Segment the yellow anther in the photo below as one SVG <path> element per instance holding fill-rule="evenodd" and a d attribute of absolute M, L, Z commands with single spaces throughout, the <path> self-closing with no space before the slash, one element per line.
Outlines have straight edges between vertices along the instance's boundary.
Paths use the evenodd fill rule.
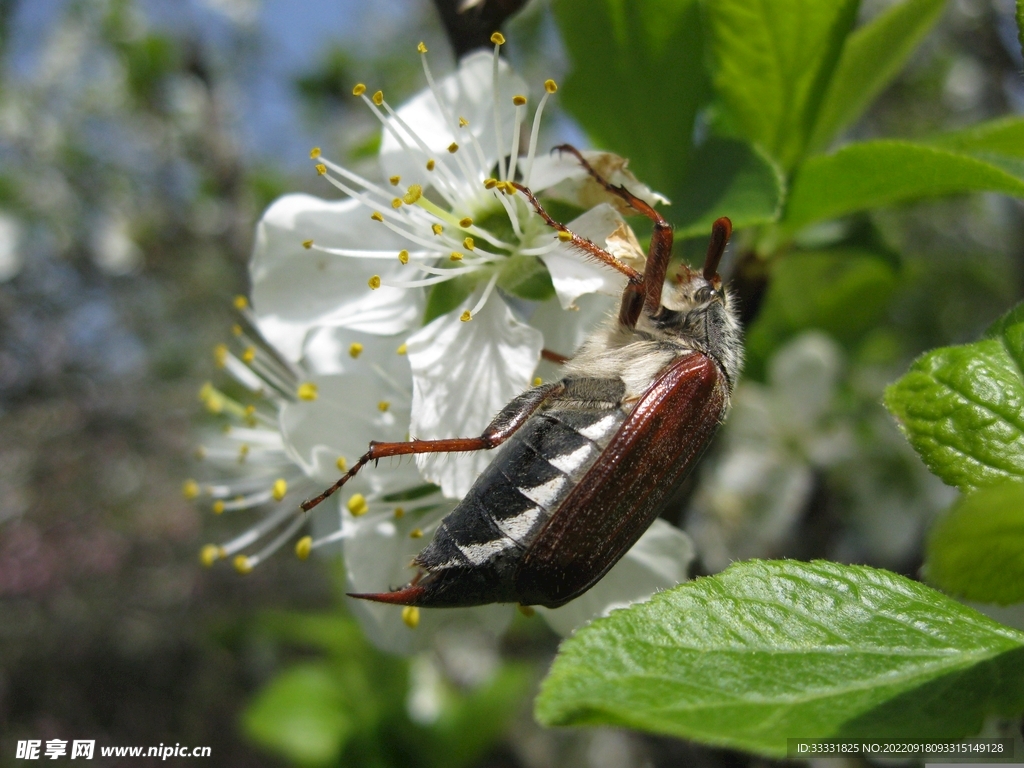
<path fill-rule="evenodd" d="M 489 190 L 497 187 L 499 182 L 493 178 L 486 178 L 484 183 L 485 188 Z"/>
<path fill-rule="evenodd" d="M 320 157 L 321 153 L 321 147 L 313 147 L 310 151 L 310 159 L 316 159 Z"/>
<path fill-rule="evenodd" d="M 220 368 L 224 367 L 228 353 L 228 347 L 224 344 L 219 344 L 214 347 L 214 356 L 216 365 Z"/>
<path fill-rule="evenodd" d="M 359 357 L 362 352 L 364 348 L 362 344 L 358 342 L 353 342 L 349 348 L 349 355 L 354 359 Z"/>
<path fill-rule="evenodd" d="M 353 516 L 357 517 L 365 514 L 369 509 L 368 504 L 364 496 L 360 493 L 356 493 L 350 498 L 346 504 L 347 509 Z"/>
<path fill-rule="evenodd" d="M 250 346 L 243 351 L 242 358 L 243 361 L 248 364 L 252 363 L 254 360 L 256 355 L 256 351 L 254 347 Z"/>
<path fill-rule="evenodd" d="M 466 127 L 470 124 L 469 123 L 465 118 L 460 116 L 459 119 L 459 126 L 462 127 Z"/>
<path fill-rule="evenodd" d="M 342 472 L 346 472 L 348 468 L 347 461 L 344 456 L 339 456 L 336 462 L 336 466 L 338 470 Z"/>
<path fill-rule="evenodd" d="M 314 240 L 310 239 L 307 239 L 302 242 L 303 247 L 308 250 L 311 249 L 314 244 Z"/>
<path fill-rule="evenodd" d="M 501 33 L 496 31 L 491 35 L 490 40 L 494 45 L 501 46 L 506 42 L 504 37 Z"/>
<path fill-rule="evenodd" d="M 459 226 L 462 228 L 468 228 L 473 225 L 473 220 L 469 217 L 465 217 L 459 220 Z"/>
<path fill-rule="evenodd" d="M 532 385 L 535 387 L 540 386 L 543 382 L 542 378 L 540 377 L 535 377 L 533 380 Z"/>
<path fill-rule="evenodd" d="M 421 185 L 417 184 L 412 184 L 408 189 L 406 193 L 402 198 L 405 203 L 411 205 L 416 203 L 422 196 L 423 189 Z"/>
<path fill-rule="evenodd" d="M 517 607 L 519 612 L 524 616 L 528 618 L 532 617 L 536 614 L 535 609 L 527 605 L 519 604 Z"/>
<path fill-rule="evenodd" d="M 233 301 L 234 307 L 239 310 L 245 310 L 248 306 L 248 301 L 246 297 L 242 295 L 237 295 Z"/>
<path fill-rule="evenodd" d="M 426 169 L 429 171 L 433 171 L 435 167 L 435 161 L 432 159 L 428 159 L 427 163 L 426 164 Z"/>
<path fill-rule="evenodd" d="M 317 170 L 318 175 L 325 175 L 327 171 L 327 166 L 321 163 L 315 166 L 316 172 Z"/>
<path fill-rule="evenodd" d="M 422 538 L 424 534 L 421 528 L 415 528 L 410 531 L 409 536 L 413 539 L 417 539 Z"/>
<path fill-rule="evenodd" d="M 218 515 L 223 513 L 225 509 L 225 502 L 222 500 L 216 500 L 212 506 L 213 513 Z"/>
<path fill-rule="evenodd" d="M 527 102 L 527 98 L 522 95 L 514 95 L 512 101 L 515 106 L 524 106 Z"/>
<path fill-rule="evenodd" d="M 459 147 L 459 146 L 456 142 L 452 142 L 447 148 L 448 152 L 453 154 L 458 151 Z"/>
<path fill-rule="evenodd" d="M 371 290 L 377 290 L 381 285 L 381 279 L 379 275 L 373 275 L 368 281 L 368 285 Z"/>
<path fill-rule="evenodd" d="M 558 239 L 563 242 L 567 242 L 573 240 L 573 235 L 571 231 L 565 230 L 560 230 L 557 235 Z"/>
<path fill-rule="evenodd" d="M 466 237 L 463 241 L 463 245 L 467 250 L 472 251 L 475 249 L 475 243 L 473 237 Z"/>
<path fill-rule="evenodd" d="M 400 519 L 405 516 L 405 511 L 403 507 L 396 507 L 393 512 L 395 519 Z"/>
<path fill-rule="evenodd" d="M 464 256 L 461 252 L 453 251 L 450 255 L 450 261 L 461 261 Z"/>
<path fill-rule="evenodd" d="M 441 235 L 443 231 L 442 224 L 434 223 L 431 228 L 434 235 Z"/>
<path fill-rule="evenodd" d="M 250 451 L 250 446 L 244 443 L 239 446 L 239 463 L 244 463 Z"/>
<path fill-rule="evenodd" d="M 465 310 L 460 316 L 460 320 L 463 322 L 467 322 L 472 319 L 472 315 L 469 310 Z"/>
<path fill-rule="evenodd" d="M 223 548 L 213 544 L 207 544 L 201 549 L 200 556 L 200 560 L 203 565 L 207 567 L 211 567 L 215 561 L 225 556 L 224 553 Z"/>
<path fill-rule="evenodd" d="M 300 384 L 297 390 L 297 395 L 300 400 L 307 401 L 315 401 L 318 396 L 318 385 L 312 382 L 305 382 Z"/>
<path fill-rule="evenodd" d="M 397 355 L 407 355 L 407 344 L 403 343 L 396 350 Z"/>
<path fill-rule="evenodd" d="M 428 49 L 424 42 L 420 41 L 417 46 L 417 51 L 422 54 L 428 53 Z"/>
<path fill-rule="evenodd" d="M 194 457 L 198 460 L 203 460 L 206 458 L 207 454 L 206 448 L 203 446 L 198 446 L 194 452 Z"/>
<path fill-rule="evenodd" d="M 281 501 L 287 493 L 288 487 L 286 480 L 279 478 L 274 481 L 272 488 L 272 495 L 275 501 Z"/>
<path fill-rule="evenodd" d="M 251 404 L 245 407 L 245 414 L 248 416 L 252 416 L 256 411 L 256 406 Z"/>
<path fill-rule="evenodd" d="M 378 222 L 383 222 L 384 219 L 381 213 L 375 210 L 371 215 L 371 219 Z"/>
<path fill-rule="evenodd" d="M 231 330 L 233 335 L 237 336 L 241 336 L 243 332 L 242 327 L 238 324 L 233 324 Z"/>
<path fill-rule="evenodd" d="M 400 175 L 395 175 L 388 178 L 391 185 L 396 186 L 400 183 L 401 179 Z"/>
<path fill-rule="evenodd" d="M 418 627 L 420 620 L 420 611 L 418 607 L 412 606 L 404 606 L 401 613 L 402 621 L 411 629 L 415 629 Z"/>
<path fill-rule="evenodd" d="M 384 400 L 378 402 L 378 410 L 382 412 L 387 412 L 390 407 L 389 401 L 382 401 Z"/>
<path fill-rule="evenodd" d="M 384 96 L 382 90 L 378 90 L 371 97 L 374 104 L 378 106 L 382 105 L 384 100 Z"/>
<path fill-rule="evenodd" d="M 306 536 L 301 538 L 296 542 L 295 551 L 297 557 L 301 560 L 306 560 L 311 552 L 312 546 L 312 536 Z"/>
<path fill-rule="evenodd" d="M 558 86 L 556 82 L 552 79 L 547 79 L 544 83 L 544 88 L 547 93 L 554 94 L 558 90 Z"/>
<path fill-rule="evenodd" d="M 397 197 L 392 200 L 391 204 L 394 210 L 400 208 L 403 203 L 402 199 Z"/>
<path fill-rule="evenodd" d="M 215 414 L 223 412 L 225 404 L 224 398 L 208 381 L 201 389 L 199 393 L 199 398 L 206 406 L 208 411 Z"/>
<path fill-rule="evenodd" d="M 357 97 L 363 95 L 366 90 L 365 84 L 361 83 L 357 83 L 352 90 L 352 94 Z"/>
<path fill-rule="evenodd" d="M 408 263 L 409 259 L 409 254 L 408 250 L 402 249 L 398 255 L 398 259 L 403 265 Z"/>
<path fill-rule="evenodd" d="M 200 489 L 198 483 L 192 479 L 187 479 L 182 486 L 182 492 L 185 499 L 190 500 L 197 498 L 200 493 Z"/>
<path fill-rule="evenodd" d="M 508 181 L 503 182 L 504 186 L 504 192 L 508 195 L 512 196 L 516 194 L 517 190 L 512 181 Z"/>
<path fill-rule="evenodd" d="M 235 569 L 239 574 L 244 575 L 249 574 L 253 569 L 248 557 L 241 555 L 235 557 L 233 562 Z"/>

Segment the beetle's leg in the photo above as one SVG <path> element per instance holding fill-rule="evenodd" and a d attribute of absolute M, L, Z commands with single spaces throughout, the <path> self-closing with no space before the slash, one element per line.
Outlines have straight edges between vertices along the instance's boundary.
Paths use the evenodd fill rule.
<path fill-rule="evenodd" d="M 414 440 L 406 442 L 371 442 L 368 451 L 336 483 L 314 498 L 302 502 L 301 509 L 308 512 L 337 491 L 365 465 L 383 458 L 410 454 L 464 452 L 491 449 L 501 444 L 517 431 L 546 400 L 561 393 L 565 387 L 560 381 L 530 389 L 512 400 L 503 408 L 479 437 L 442 439 L 436 440 Z"/>
<path fill-rule="evenodd" d="M 590 240 L 572 232 L 564 225 L 551 218 L 530 189 L 516 182 L 511 182 L 514 187 L 524 194 L 535 210 L 544 220 L 551 227 L 560 233 L 559 238 L 586 252 L 602 263 L 611 267 L 627 277 L 631 283 L 642 283 L 643 276 L 637 271 L 625 264 Z"/>
<path fill-rule="evenodd" d="M 548 349 L 544 347 L 541 351 L 541 358 L 548 361 L 559 365 L 563 365 L 571 359 L 566 356 Z"/>
<path fill-rule="evenodd" d="M 554 220 L 544 209 L 530 189 L 516 182 L 511 182 L 513 186 L 524 194 L 539 215 L 544 219 L 547 224 L 559 232 L 559 238 L 586 252 L 602 263 L 615 269 L 627 277 L 628 283 L 623 295 L 618 322 L 629 328 L 635 327 L 644 301 L 644 275 L 626 265 L 588 239 L 582 237 L 572 232 L 564 225 Z"/>
<path fill-rule="evenodd" d="M 632 194 L 625 186 L 613 185 L 597 172 L 576 148 L 568 144 L 553 147 L 553 151 L 565 151 L 573 154 L 589 175 L 609 192 L 619 197 L 635 210 L 650 219 L 654 224 L 644 277 L 644 302 L 652 314 L 660 309 L 661 295 L 673 246 L 673 234 L 672 225 L 668 222 L 648 203 Z"/>

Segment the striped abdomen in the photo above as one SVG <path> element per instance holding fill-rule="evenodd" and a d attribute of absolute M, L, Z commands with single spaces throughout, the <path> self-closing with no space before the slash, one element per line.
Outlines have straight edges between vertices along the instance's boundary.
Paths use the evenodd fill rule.
<path fill-rule="evenodd" d="M 598 460 L 627 415 L 617 402 L 605 405 L 559 399 L 527 421 L 500 450 L 459 505 L 440 524 L 432 542 L 414 561 L 426 572 L 417 582 L 429 591 L 421 605 L 446 607 L 497 602 L 517 602 L 514 583 L 517 564 L 567 496 Z"/>

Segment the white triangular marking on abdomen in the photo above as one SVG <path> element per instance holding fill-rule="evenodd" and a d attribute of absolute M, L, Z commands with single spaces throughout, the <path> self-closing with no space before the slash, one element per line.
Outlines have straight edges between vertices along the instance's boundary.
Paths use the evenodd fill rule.
<path fill-rule="evenodd" d="M 618 414 L 613 413 L 608 415 L 591 425 L 582 429 L 578 430 L 578 434 L 592 441 L 597 442 L 608 435 L 617 425 L 619 420 Z"/>
<path fill-rule="evenodd" d="M 564 486 L 568 481 L 564 476 L 560 475 L 551 480 L 537 486 L 530 488 L 517 488 L 518 491 L 536 504 L 550 511 L 558 500 L 559 493 Z"/>
<path fill-rule="evenodd" d="M 584 464 L 594 449 L 592 445 L 588 443 L 573 451 L 563 455 L 548 459 L 549 463 L 555 468 L 568 475 L 572 474 Z"/>
<path fill-rule="evenodd" d="M 506 549 L 516 546 L 515 542 L 508 538 L 500 538 L 485 543 L 473 544 L 457 545 L 460 552 L 474 565 L 479 565 L 491 559 L 498 554 Z"/>
<path fill-rule="evenodd" d="M 513 517 L 505 519 L 501 519 L 493 518 L 493 522 L 499 529 L 503 533 L 510 538 L 520 542 L 527 536 L 543 513 L 539 507 L 533 507 Z"/>

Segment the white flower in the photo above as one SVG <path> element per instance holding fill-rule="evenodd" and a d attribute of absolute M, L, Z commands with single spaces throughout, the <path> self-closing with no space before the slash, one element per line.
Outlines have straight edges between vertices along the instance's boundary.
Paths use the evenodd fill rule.
<path fill-rule="evenodd" d="M 313 153 L 319 172 L 349 197 L 333 203 L 301 194 L 279 199 L 260 220 L 252 266 L 253 310 L 238 302 L 252 329 L 236 328 L 241 352 L 218 348 L 218 362 L 260 399 L 256 406 L 236 402 L 209 386 L 203 390 L 207 405 L 235 423 L 205 451 L 223 476 L 209 484 L 186 483 L 186 495 L 208 494 L 217 512 L 270 509 L 260 522 L 229 542 L 204 548 L 205 562 L 231 556 L 244 573 L 295 536 L 305 520 L 296 503 L 326 488 L 365 451 L 368 442 L 478 435 L 506 403 L 531 385 L 544 345 L 570 355 L 613 302 L 587 293 L 621 294 L 618 275 L 589 263 L 560 240 L 506 180 L 515 179 L 585 211 L 567 226 L 612 251 L 632 258 L 638 248 L 618 209 L 622 203 L 592 181 L 574 158 L 536 154 L 541 113 L 556 85 L 548 80 L 534 117 L 526 153 L 520 157 L 526 86 L 498 56 L 469 55 L 454 74 L 435 82 L 423 58 L 429 89 L 394 111 L 379 92 L 369 97 L 361 85 L 354 90 L 385 125 L 380 158 L 385 183 L 375 183 Z M 297 553 L 338 548 L 344 558 L 349 592 L 373 592 L 405 584 L 411 577 L 410 561 L 494 455 L 480 452 L 390 460 L 369 466 L 313 512 L 313 534 L 298 540 Z M 692 553 L 686 535 L 660 520 L 594 589 L 561 609 L 541 613 L 560 632 L 685 579 Z M 511 606 L 422 611 L 356 600 L 349 604 L 377 646 L 407 654 L 428 645 L 434 628 L 471 625 L 499 633 L 511 618 Z M 661 199 L 629 174 L 622 159 L 603 153 L 588 153 L 588 159 L 611 179 L 654 203 Z"/>
<path fill-rule="evenodd" d="M 620 294 L 623 284 L 617 274 L 585 260 L 560 240 L 506 180 L 520 178 L 523 184 L 588 210 L 567 225 L 571 230 L 604 246 L 613 233 L 626 231 L 617 199 L 603 191 L 571 156 L 536 154 L 543 106 L 558 87 L 547 80 L 530 129 L 525 156 L 521 156 L 528 88 L 495 51 L 466 56 L 455 73 L 435 82 L 420 45 L 428 88 L 395 111 L 379 91 L 370 96 L 362 84 L 353 90 L 382 122 L 381 183 L 371 181 L 312 152 L 318 171 L 349 198 L 332 203 L 301 194 L 277 200 L 260 222 L 252 265 L 253 305 L 261 332 L 291 362 L 299 359 L 311 331 L 322 327 L 345 328 L 387 335 L 414 329 L 423 318 L 425 305 L 432 323 L 409 339 L 414 386 L 410 433 L 421 440 L 480 433 L 499 408 L 530 385 L 544 342 L 543 329 L 529 323 L 534 301 L 549 298 L 552 286 L 564 308 L 584 293 Z M 416 461 L 426 479 L 439 484 L 447 497 L 461 498 L 488 459 L 466 454 L 442 458 L 422 456 Z M 612 181 L 653 202 L 663 200 L 628 173 L 624 161 L 604 152 L 587 156 Z M 556 325 L 578 325 L 577 313 L 563 314 Z M 505 297 L 526 299 L 513 309 L 506 306 Z"/>

